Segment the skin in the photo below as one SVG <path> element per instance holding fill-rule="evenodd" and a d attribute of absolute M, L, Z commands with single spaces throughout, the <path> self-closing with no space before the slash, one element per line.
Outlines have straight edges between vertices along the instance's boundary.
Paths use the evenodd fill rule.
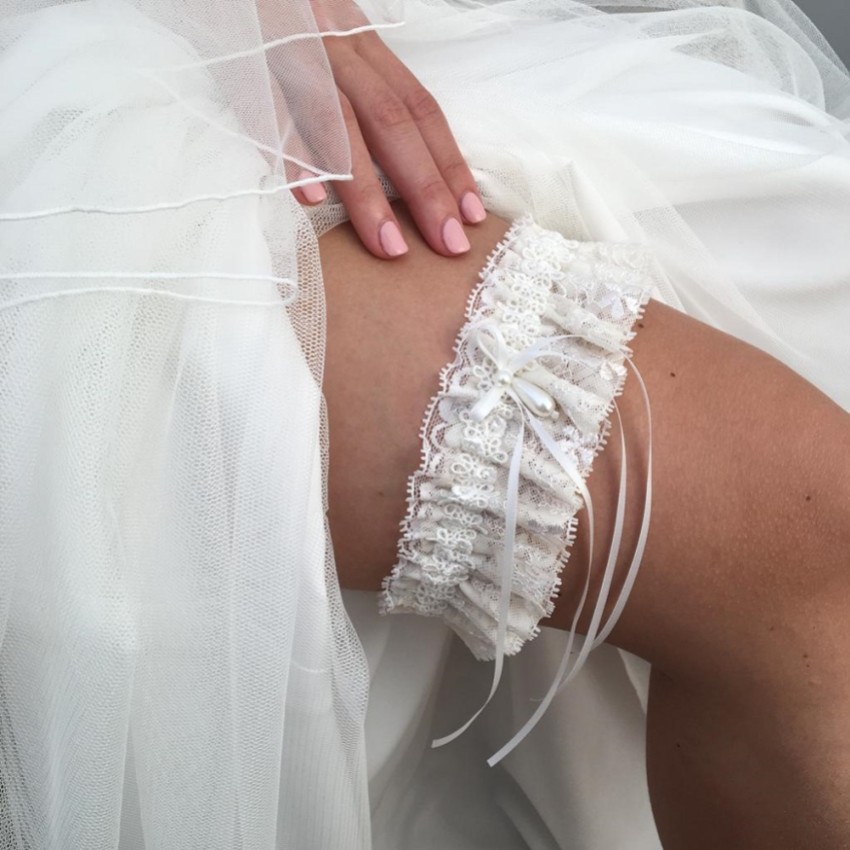
<path fill-rule="evenodd" d="M 816 389 L 768 355 L 653 301 L 644 315 L 632 348 L 652 402 L 654 458 L 652 523 L 644 559 L 628 605 L 609 640 L 653 663 L 649 705 L 647 769 L 654 812 L 665 850 L 839 849 L 850 846 L 850 622 L 846 614 L 850 593 L 850 417 Z M 379 263 L 365 251 L 350 226 L 339 227 L 320 240 L 329 310 L 325 388 L 330 424 L 329 517 L 341 582 L 346 587 L 375 590 L 393 565 L 407 479 L 419 463 L 419 426 L 443 365 L 448 362 L 478 270 L 508 225 L 494 216 L 473 232 L 471 252 L 456 261 L 432 253 L 402 208 L 395 209 L 411 251 L 396 264 Z M 596 579 L 607 554 L 619 473 L 618 436 L 614 431 L 588 482 L 597 514 Z M 636 380 L 629 378 L 620 405 L 629 453 L 629 480 L 642 482 L 646 463 L 646 416 Z M 564 589 L 549 626 L 569 628 L 578 594 L 568 564 Z M 630 558 L 643 509 L 639 499 L 630 498 L 623 552 Z M 587 528 L 581 523 L 570 565 L 586 563 Z"/>

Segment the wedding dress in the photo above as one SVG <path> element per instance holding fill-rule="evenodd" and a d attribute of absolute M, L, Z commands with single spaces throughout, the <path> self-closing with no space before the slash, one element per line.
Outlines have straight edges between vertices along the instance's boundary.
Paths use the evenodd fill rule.
<path fill-rule="evenodd" d="M 643 772 L 646 665 L 607 646 L 597 650 L 524 742 L 494 769 L 485 760 L 523 724 L 550 683 L 563 651 L 563 635 L 545 632 L 510 661 L 495 700 L 463 737 L 435 751 L 428 742 L 460 725 L 486 694 L 489 668 L 473 660 L 439 620 L 377 616 L 376 594 L 339 593 L 324 515 L 326 442 L 320 387 L 325 334 L 317 237 L 345 215 L 331 203 L 308 216 L 289 195 L 294 182 L 347 175 L 350 164 L 333 82 L 309 3 L 237 0 L 0 0 L 0 682 L 0 846 L 1 850 L 359 848 L 657 848 Z M 772 353 L 850 410 L 850 247 L 850 79 L 845 68 L 798 9 L 786 0 L 606 2 L 519 0 L 497 3 L 408 0 L 403 9 L 363 5 L 390 45 L 439 100 L 473 170 L 488 208 L 510 219 L 525 214 L 575 240 L 640 243 L 651 253 L 654 296 Z M 323 12 L 323 27 L 343 33 L 363 24 L 342 3 Z"/>

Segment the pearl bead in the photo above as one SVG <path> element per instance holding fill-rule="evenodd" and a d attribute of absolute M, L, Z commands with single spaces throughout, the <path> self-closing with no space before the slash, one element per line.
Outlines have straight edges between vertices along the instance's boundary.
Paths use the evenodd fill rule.
<path fill-rule="evenodd" d="M 505 370 L 499 370 L 496 374 L 495 379 L 496 383 L 502 386 L 508 387 L 512 383 L 513 377 L 509 371 Z"/>

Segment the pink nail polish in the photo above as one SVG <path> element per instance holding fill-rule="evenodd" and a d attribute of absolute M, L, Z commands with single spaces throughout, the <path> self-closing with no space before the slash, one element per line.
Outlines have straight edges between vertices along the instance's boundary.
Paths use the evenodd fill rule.
<path fill-rule="evenodd" d="M 471 246 L 462 226 L 458 220 L 454 218 L 448 218 L 443 226 L 441 235 L 445 246 L 448 251 L 453 254 L 460 254 L 469 251 Z"/>
<path fill-rule="evenodd" d="M 463 216 L 466 221 L 473 224 L 479 223 L 486 218 L 486 211 L 481 201 L 477 195 L 471 191 L 464 194 L 460 203 L 460 209 Z"/>
<path fill-rule="evenodd" d="M 324 201 L 327 197 L 326 191 L 320 182 L 315 184 L 308 184 L 301 187 L 304 196 L 308 203 L 313 204 L 318 204 Z"/>
<path fill-rule="evenodd" d="M 302 193 L 306 201 L 310 204 L 318 204 L 327 199 L 327 193 L 324 187 L 321 183 L 310 183 L 300 187 Z M 299 175 L 298 180 L 308 179 L 315 176 L 311 173 L 303 170 Z"/>
<path fill-rule="evenodd" d="M 381 246 L 386 254 L 390 257 L 397 257 L 407 253 L 408 247 L 397 225 L 392 220 L 387 220 L 379 227 L 379 239 Z"/>

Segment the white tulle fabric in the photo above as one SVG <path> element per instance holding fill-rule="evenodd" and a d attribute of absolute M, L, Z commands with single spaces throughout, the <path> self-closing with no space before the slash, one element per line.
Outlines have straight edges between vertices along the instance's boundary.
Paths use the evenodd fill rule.
<path fill-rule="evenodd" d="M 594 458 L 606 442 L 614 399 L 622 390 L 632 329 L 649 294 L 645 273 L 648 258 L 639 245 L 569 241 L 526 218 L 516 221 L 489 260 L 469 301 L 466 324 L 458 336 L 455 360 L 442 371 L 441 388 L 424 417 L 422 464 L 410 481 L 407 514 L 402 525 L 398 562 L 386 582 L 380 605 L 384 613 L 415 613 L 444 619 L 480 660 L 493 660 L 501 653 L 512 655 L 539 632 L 539 621 L 552 613 L 575 531 L 576 513 L 584 506 L 580 484 L 589 476 Z M 511 583 L 502 647 L 498 643 L 505 556 L 509 556 Z M 550 436 L 564 461 L 560 464 L 525 421 L 530 419 Z M 511 482 L 511 460 L 520 452 L 517 482 Z M 507 515 L 512 500 L 515 528 Z M 503 550 L 508 537 L 511 541 L 509 555 Z"/>
<path fill-rule="evenodd" d="M 363 730 L 369 677 L 359 644 L 344 614 L 325 528 L 321 382 L 324 338 L 322 281 L 315 233 L 287 187 L 350 170 L 347 140 L 319 30 L 364 25 L 364 17 L 328 3 L 318 24 L 308 3 L 87 0 L 67 3 L 0 3 L 0 578 L 0 849 L 13 850 L 368 848 L 371 844 Z"/>
<path fill-rule="evenodd" d="M 505 740 L 539 692 L 522 684 L 523 651 L 508 667 L 511 694 L 482 719 L 502 727 L 476 755 L 469 736 L 427 758 L 407 730 L 426 720 L 443 731 L 457 721 L 456 705 L 425 710 L 443 669 L 401 617 L 386 621 L 397 662 L 373 669 L 371 719 L 364 720 L 370 671 L 341 603 L 324 521 L 324 440 L 320 388 L 324 339 L 321 275 L 315 236 L 344 217 L 332 204 L 308 218 L 289 196 L 288 185 L 349 173 L 349 154 L 320 31 L 349 32 L 366 24 L 346 5 L 244 0 L 0 0 L 0 655 L 0 849 L 5 850 L 244 850 L 445 846 L 627 848 L 654 846 L 647 808 L 641 759 L 619 760 L 596 745 L 616 723 L 632 756 L 642 749 L 639 701 L 612 696 L 603 711 L 560 701 L 490 780 L 504 779 L 501 796 L 477 792 L 463 768 Z M 847 234 L 850 230 L 850 84 L 846 70 L 796 6 L 783 0 L 641 2 L 637 11 L 622 3 L 525 0 L 488 4 L 406 0 L 403 28 L 386 28 L 385 37 L 442 104 L 491 208 L 510 219 L 529 212 L 541 225 L 582 241 L 639 243 L 649 248 L 655 296 L 772 352 L 849 408 L 850 312 Z M 601 653 L 574 685 L 610 695 L 626 674 Z M 433 678 L 416 705 L 394 698 L 427 670 Z M 396 23 L 401 9 L 366 9 L 373 23 Z M 364 724 L 380 729 L 386 741 L 367 740 L 374 760 L 367 764 Z M 523 820 L 512 790 L 535 812 Z M 568 741 L 572 749 L 552 755 L 553 741 Z M 556 720 L 586 734 L 560 734 Z M 452 694 L 467 697 L 469 677 Z"/>

